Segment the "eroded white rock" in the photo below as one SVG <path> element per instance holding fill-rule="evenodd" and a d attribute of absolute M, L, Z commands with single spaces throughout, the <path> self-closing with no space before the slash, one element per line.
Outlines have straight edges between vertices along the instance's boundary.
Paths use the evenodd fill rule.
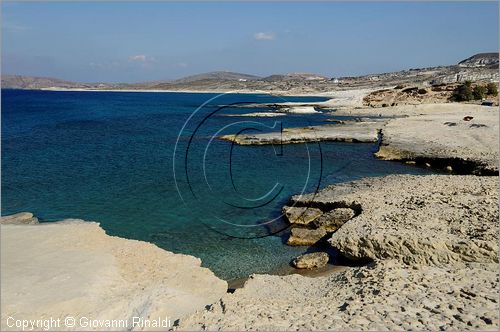
<path fill-rule="evenodd" d="M 22 225 L 1 225 L 1 308 L 1 330 L 7 330 L 6 319 L 10 316 L 25 319 L 39 319 L 45 316 L 63 320 L 66 316 L 115 320 L 129 320 L 130 325 L 133 317 L 150 318 L 167 317 L 172 324 L 177 319 L 217 301 L 226 293 L 228 283 L 219 279 L 209 270 L 200 266 L 201 260 L 191 256 L 171 253 L 149 243 L 109 236 L 95 223 L 78 220 L 69 220 L 61 222 L 40 224 L 32 226 Z M 73 329 L 81 330 L 86 328 L 76 325 Z"/>
<path fill-rule="evenodd" d="M 346 223 L 331 236 L 330 243 L 348 257 L 354 259 L 381 259 L 396 258 L 408 264 L 431 264 L 436 265 L 452 263 L 475 262 L 493 263 L 498 262 L 498 177 L 492 177 L 438 175 L 426 176 L 396 175 L 379 178 L 375 177 L 328 187 L 313 196 L 304 195 L 294 199 L 302 204 L 308 204 L 311 199 L 326 206 L 330 205 L 356 205 L 361 207 L 362 213 Z"/>
<path fill-rule="evenodd" d="M 38 218 L 33 215 L 32 213 L 28 212 L 21 212 L 12 215 L 4 216 L 0 217 L 0 224 L 38 224 Z"/>

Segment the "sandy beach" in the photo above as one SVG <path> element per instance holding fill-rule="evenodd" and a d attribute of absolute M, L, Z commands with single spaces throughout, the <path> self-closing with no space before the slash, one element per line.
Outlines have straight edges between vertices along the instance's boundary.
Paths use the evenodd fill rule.
<path fill-rule="evenodd" d="M 336 92 L 303 92 L 305 93 L 287 91 L 287 90 L 276 91 L 244 89 L 208 89 L 210 90 L 191 89 L 168 90 L 162 89 L 100 89 L 78 88 L 68 88 L 54 87 L 52 88 L 41 88 L 40 90 L 46 91 L 71 92 L 132 92 L 155 93 L 198 93 L 237 94 L 270 94 L 280 96 L 289 96 L 334 97 L 340 94 Z"/>

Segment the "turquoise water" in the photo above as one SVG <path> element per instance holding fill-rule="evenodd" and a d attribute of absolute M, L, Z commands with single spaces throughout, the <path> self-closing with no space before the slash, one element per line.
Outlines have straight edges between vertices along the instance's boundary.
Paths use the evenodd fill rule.
<path fill-rule="evenodd" d="M 376 160 L 372 154 L 377 147 L 373 144 L 330 143 L 258 146 L 239 146 L 213 138 L 219 135 L 238 132 L 279 131 L 281 127 L 304 126 L 325 123 L 325 115 L 290 116 L 273 118 L 226 117 L 228 113 L 246 113 L 253 110 L 222 105 L 250 102 L 315 101 L 322 98 L 291 97 L 283 98 L 266 95 L 225 95 L 176 93 L 59 92 L 2 90 L 2 215 L 29 210 L 46 221 L 74 218 L 99 221 L 108 234 L 152 242 L 168 250 L 197 256 L 218 275 L 227 279 L 242 277 L 255 272 L 269 272 L 287 264 L 294 257 L 307 249 L 284 246 L 279 231 L 287 226 L 280 217 L 281 208 L 293 194 L 313 191 L 326 185 L 364 177 L 399 173 L 424 174 L 430 171 L 393 162 Z"/>

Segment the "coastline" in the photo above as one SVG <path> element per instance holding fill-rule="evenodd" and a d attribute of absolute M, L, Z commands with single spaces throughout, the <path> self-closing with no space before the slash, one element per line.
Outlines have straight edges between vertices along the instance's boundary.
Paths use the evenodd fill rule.
<path fill-rule="evenodd" d="M 216 277 L 207 268 L 200 268 L 200 260 L 191 256 L 170 253 L 149 243 L 107 236 L 96 223 L 73 220 L 35 225 L 30 214 L 22 214 L 21 224 L 2 225 L 2 288 L 11 290 L 2 295 L 2 317 L 21 313 L 27 317 L 39 316 L 38 303 L 43 303 L 44 312 L 59 318 L 70 312 L 89 316 L 132 317 L 137 310 L 148 314 L 144 317 L 169 316 L 175 322 L 172 327 L 177 330 L 239 330 L 250 327 L 254 329 L 331 329 L 370 330 L 382 328 L 405 329 L 413 327 L 433 330 L 443 328 L 478 329 L 495 328 L 498 324 L 497 302 L 491 301 L 498 295 L 498 281 L 494 278 L 498 270 L 498 196 L 498 177 L 439 175 L 412 176 L 406 175 L 393 175 L 381 178 L 370 178 L 329 186 L 313 196 L 309 195 L 291 198 L 301 204 L 336 206 L 350 202 L 361 205 L 363 211 L 333 234 L 329 243 L 352 261 L 368 259 L 368 265 L 348 266 L 328 266 L 324 269 L 289 274 L 289 269 L 284 269 L 281 274 L 255 274 L 229 285 Z M 17 292 L 29 289 L 31 296 L 20 301 Z M 418 320 L 412 307 L 428 308 Z M 119 304 L 127 314 L 106 311 Z M 90 292 L 94 302 L 79 296 L 80 292 Z M 34 282 L 31 277 L 34 271 L 43 281 Z M 63 293 L 52 293 L 54 282 Z M 255 315 L 273 319 L 251 320 Z M 436 224 L 436 210 L 442 221 Z M 340 319 L 325 320 L 324 315 Z M 302 325 L 307 317 L 308 326 Z"/>
<path fill-rule="evenodd" d="M 1 243 L 2 331 L 10 330 L 6 323 L 7 317 L 37 320 L 44 316 L 63 320 L 68 315 L 93 319 L 104 317 L 109 320 L 126 320 L 130 326 L 134 317 L 145 319 L 168 317 L 171 323 L 180 318 L 218 300 L 227 291 L 227 283 L 217 277 L 208 269 L 201 266 L 201 260 L 192 256 L 168 252 L 151 243 L 108 236 L 98 223 L 72 219 L 42 224 L 27 224 L 29 214 L 24 213 L 13 218 L 1 217 Z M 81 330 L 86 328 L 77 324 L 69 329 Z"/>
<path fill-rule="evenodd" d="M 340 227 L 330 238 L 329 244 L 351 260 L 369 260 L 369 265 L 348 267 L 328 266 L 324 269 L 293 273 L 292 267 L 278 269 L 272 274 L 255 274 L 243 279 L 230 281 L 229 285 L 216 277 L 207 268 L 200 268 L 200 260 L 191 256 L 169 253 L 149 243 L 106 236 L 99 227 L 90 242 L 77 228 L 95 228 L 97 224 L 72 220 L 51 225 L 2 225 L 2 250 L 2 255 L 15 256 L 20 267 L 30 266 L 32 260 L 41 263 L 30 267 L 45 273 L 63 272 L 67 275 L 77 275 L 95 285 L 97 301 L 83 305 L 76 294 L 68 291 L 66 295 L 86 314 L 96 315 L 106 311 L 111 301 L 117 301 L 130 318 L 130 312 L 151 312 L 179 319 L 174 328 L 179 330 L 218 329 L 344 329 L 362 330 L 419 328 L 432 330 L 442 328 L 478 329 L 498 327 L 498 316 L 493 309 L 498 306 L 490 300 L 498 291 L 498 281 L 491 281 L 498 269 L 498 252 L 493 244 L 498 242 L 498 232 L 494 232 L 498 218 L 498 177 L 444 175 L 408 176 L 397 175 L 381 178 L 369 178 L 327 187 L 316 196 L 291 197 L 300 204 L 330 208 L 356 203 L 363 207 L 362 213 Z M 407 162 L 426 161 L 431 166 L 444 166 L 436 162 L 475 160 L 480 167 L 484 163 L 498 175 L 498 115 L 496 110 L 468 104 L 437 104 L 369 109 L 360 105 L 362 92 L 355 90 L 324 102 L 312 103 L 338 109 L 330 114 L 372 116 L 380 114 L 390 119 L 383 123 L 380 158 Z M 12 269 L 13 263 L 2 256 L 2 271 L 10 271 L 11 275 L 2 275 L 2 282 L 20 282 L 35 295 L 35 302 L 16 300 L 15 294 L 8 293 L 1 306 L 12 303 L 26 312 L 38 315 L 38 303 L 48 300 L 55 316 L 64 314 L 60 308 L 61 298 L 48 296 L 44 284 L 36 286 L 26 271 Z M 59 263 L 48 272 L 44 265 L 51 266 L 35 255 L 59 255 Z M 71 267 L 80 256 L 91 262 L 85 271 Z M 76 284 L 66 281 L 72 278 L 57 281 L 66 287 L 81 291 L 82 282 Z M 419 319 L 411 308 L 416 306 L 426 308 L 425 315 Z M 31 238 L 36 247 L 26 246 L 22 238 Z M 446 304 L 459 301 L 461 306 L 445 309 Z M 75 229 L 67 233 L 57 229 L 69 225 Z M 123 267 L 129 264 L 141 266 L 141 271 Z M 97 269 L 105 278 L 92 278 Z M 453 221 L 448 226 L 438 223 L 444 219 Z M 206 284 L 218 284 L 214 293 Z M 48 235 L 36 230 L 57 230 Z M 170 270 L 173 263 L 183 272 Z M 251 319 L 256 316 L 272 318 L 259 320 Z M 324 316 L 341 318 L 333 320 L 324 320 Z M 130 293 L 113 292 L 126 288 Z M 432 131 L 422 131 L 421 123 Z M 474 173 L 471 169 L 465 169 L 468 175 Z M 391 147 L 391 156 L 386 155 Z"/>
<path fill-rule="evenodd" d="M 500 331 L 500 1 L 371 1 L 231 2 L 134 1 L 121 4 L 110 1 L 39 1 L 6 0 L 2 8 L 2 50 L 0 76 L 0 331 L 344 331 L 349 332 L 384 331 Z"/>
<path fill-rule="evenodd" d="M 49 91 L 64 92 L 130 92 L 153 93 L 188 93 L 233 94 L 265 94 L 281 96 L 313 97 L 329 97 L 332 92 L 304 93 L 298 93 L 282 90 L 284 91 L 254 90 L 243 89 L 233 90 L 173 90 L 151 89 L 94 89 L 72 88 L 41 88 L 39 89 L 17 89 L 20 90 Z"/>
<path fill-rule="evenodd" d="M 277 269 L 271 272 L 264 274 L 266 275 L 280 277 L 284 277 L 292 275 L 296 275 L 308 278 L 315 278 L 328 276 L 345 271 L 350 268 L 356 266 L 340 265 L 329 264 L 324 267 L 310 270 L 308 269 L 296 269 L 290 265 L 282 268 Z M 236 279 L 228 280 L 228 293 L 233 293 L 238 289 L 244 288 L 246 282 L 251 279 L 252 275 L 241 278 Z"/>
<path fill-rule="evenodd" d="M 414 176 L 394 175 L 381 178 L 369 178 L 331 186 L 324 189 L 318 195 L 292 198 L 314 206 L 337 206 L 351 202 L 362 205 L 361 214 L 343 225 L 328 242 L 353 260 L 368 259 L 367 265 L 348 268 L 322 276 L 310 278 L 295 274 L 283 276 L 269 275 L 251 275 L 243 287 L 225 295 L 219 302 L 180 320 L 177 330 L 240 330 L 245 329 L 268 330 L 379 330 L 383 329 L 398 330 L 420 329 L 425 330 L 494 330 L 499 324 L 497 295 L 499 288 L 497 276 L 498 272 L 498 177 L 488 177 L 444 175 Z"/>

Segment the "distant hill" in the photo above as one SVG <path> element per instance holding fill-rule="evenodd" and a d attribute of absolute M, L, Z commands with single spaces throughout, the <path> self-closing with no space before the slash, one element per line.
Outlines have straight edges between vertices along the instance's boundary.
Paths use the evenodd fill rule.
<path fill-rule="evenodd" d="M 317 74 L 311 73 L 289 73 L 285 74 L 278 74 L 267 76 L 261 80 L 271 82 L 282 81 L 304 80 L 306 81 L 325 80 L 330 79 L 328 78 Z"/>
<path fill-rule="evenodd" d="M 88 84 L 82 84 L 53 78 L 43 77 L 37 77 L 14 75 L 2 75 L 1 80 L 1 84 L 2 88 L 21 89 L 40 89 L 53 87 L 74 88 L 83 88 L 88 87 Z"/>
<path fill-rule="evenodd" d="M 171 83 L 176 84 L 182 84 L 200 81 L 210 80 L 227 81 L 236 81 L 247 80 L 247 81 L 260 79 L 260 77 L 252 75 L 232 72 L 222 71 L 216 71 L 214 72 L 204 73 L 185 77 L 183 78 L 172 81 Z"/>
<path fill-rule="evenodd" d="M 498 52 L 496 53 L 480 53 L 472 56 L 464 60 L 459 62 L 458 65 L 461 67 L 498 67 L 499 63 L 499 54 Z"/>
<path fill-rule="evenodd" d="M 134 83 L 80 83 L 45 77 L 34 77 L 14 75 L 3 75 L 1 79 L 2 88 L 25 89 L 45 89 L 49 88 L 107 90 L 149 90 L 182 91 L 262 91 L 279 94 L 283 92 L 303 94 L 321 92 L 326 92 L 340 89 L 389 87 L 399 85 L 432 85 L 471 81 L 498 81 L 499 53 L 479 53 L 454 65 L 423 68 L 416 68 L 393 72 L 350 77 L 340 77 L 330 78 L 312 73 L 293 73 L 272 75 L 263 78 L 253 75 L 224 71 L 210 72 L 186 77 L 172 81 L 164 80 Z"/>
<path fill-rule="evenodd" d="M 31 76 L 13 75 L 1 75 L 1 89 L 48 89 L 52 88 L 75 89 L 115 89 L 126 88 L 131 84 L 117 83 L 83 83 L 63 80 L 55 78 Z"/>

